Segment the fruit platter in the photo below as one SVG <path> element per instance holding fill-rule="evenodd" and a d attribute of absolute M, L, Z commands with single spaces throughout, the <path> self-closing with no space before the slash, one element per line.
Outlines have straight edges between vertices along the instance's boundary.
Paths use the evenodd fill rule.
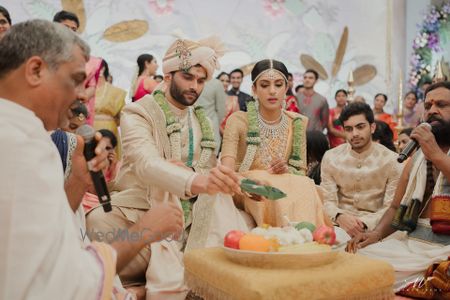
<path fill-rule="evenodd" d="M 252 267 L 293 269 L 314 267 L 330 263 L 335 260 L 338 253 L 333 246 L 337 244 L 334 229 L 325 225 L 317 228 L 312 223 L 302 222 L 294 226 L 280 227 L 273 227 L 267 226 L 257 227 L 246 233 L 237 230 L 233 230 L 227 233 L 224 239 L 224 252 L 228 259 L 236 263 Z"/>

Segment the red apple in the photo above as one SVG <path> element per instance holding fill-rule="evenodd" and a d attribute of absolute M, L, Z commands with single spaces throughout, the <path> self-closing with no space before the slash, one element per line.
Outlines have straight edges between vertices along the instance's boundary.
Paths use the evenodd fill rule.
<path fill-rule="evenodd" d="M 332 245 L 334 244 L 336 239 L 336 235 L 334 231 L 334 228 L 324 225 L 323 225 L 319 227 L 314 231 L 313 236 L 314 241 L 315 241 L 321 244 L 325 244 Z"/>
<path fill-rule="evenodd" d="M 246 235 L 245 234 L 244 232 L 237 230 L 230 230 L 226 235 L 224 239 L 224 246 L 227 247 L 237 249 L 239 249 L 239 242 L 242 236 Z"/>

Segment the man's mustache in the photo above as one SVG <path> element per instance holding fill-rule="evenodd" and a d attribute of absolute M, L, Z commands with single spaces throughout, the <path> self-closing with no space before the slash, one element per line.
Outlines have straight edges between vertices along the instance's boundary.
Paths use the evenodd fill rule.
<path fill-rule="evenodd" d="M 191 91 L 193 90 L 190 90 L 185 93 L 193 94 L 196 98 L 197 97 L 199 96 L 195 90 Z"/>
<path fill-rule="evenodd" d="M 434 122 L 435 121 L 441 123 L 439 124 L 444 124 L 444 123 L 443 119 L 433 116 L 431 116 L 425 121 L 428 123 Z"/>

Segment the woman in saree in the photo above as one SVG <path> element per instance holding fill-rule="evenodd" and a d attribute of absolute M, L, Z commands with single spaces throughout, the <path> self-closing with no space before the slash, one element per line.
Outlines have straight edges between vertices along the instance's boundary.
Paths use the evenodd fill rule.
<path fill-rule="evenodd" d="M 385 112 L 384 113 L 384 108 L 388 100 L 388 99 L 387 95 L 380 93 L 379 93 L 375 95 L 374 100 L 373 113 L 374 111 L 375 120 L 377 120 L 382 121 L 389 125 L 394 135 L 394 139 L 396 142 L 397 138 L 397 132 L 396 128 L 397 124 L 394 120 L 393 116 L 392 115 Z"/>
<path fill-rule="evenodd" d="M 227 98 L 225 106 L 226 110 L 225 116 L 223 120 L 221 121 L 219 130 L 222 137 L 225 127 L 226 123 L 228 119 L 231 114 L 237 111 L 239 111 L 239 104 L 237 96 L 233 95 L 227 95 Z M 227 92 L 230 82 L 230 78 L 229 74 L 225 72 L 221 72 L 216 78 L 220 80 L 223 84 L 225 93 Z"/>
<path fill-rule="evenodd" d="M 257 198 L 246 195 L 235 195 L 234 200 L 237 207 L 244 210 L 251 215 L 258 226 L 265 224 L 273 226 L 285 226 L 292 222 L 307 221 L 318 226 L 331 223 L 323 211 L 321 199 L 313 181 L 305 175 L 307 170 L 306 153 L 306 134 L 307 118 L 297 113 L 281 109 L 288 87 L 288 71 L 283 63 L 272 59 L 266 59 L 256 63 L 251 73 L 253 95 L 256 99 L 252 99 L 247 104 L 247 112 L 239 111 L 230 116 L 224 133 L 221 160 L 222 164 L 236 170 L 244 177 L 278 188 L 288 195 L 284 198 L 277 200 L 269 200 L 263 197 Z"/>
<path fill-rule="evenodd" d="M 121 146 L 119 138 L 120 137 L 118 128 L 120 117 L 120 113 L 125 104 L 126 91 L 120 88 L 114 86 L 107 81 L 107 79 L 110 75 L 108 65 L 106 61 L 102 59 L 101 65 L 96 76 L 97 78 L 97 86 L 95 94 L 95 110 L 94 127 L 96 130 L 107 129 L 114 133 L 118 140 L 118 145 L 116 148 L 116 154 L 119 159 L 121 156 Z"/>

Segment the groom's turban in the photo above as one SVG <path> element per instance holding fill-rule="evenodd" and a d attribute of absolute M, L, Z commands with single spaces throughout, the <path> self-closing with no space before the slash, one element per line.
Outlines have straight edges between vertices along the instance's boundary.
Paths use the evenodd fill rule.
<path fill-rule="evenodd" d="M 220 68 L 218 57 L 222 56 L 224 52 L 223 45 L 217 37 L 211 37 L 197 42 L 188 40 L 178 39 L 170 46 L 163 59 L 162 68 L 164 74 L 176 71 L 188 71 L 192 66 L 200 65 L 207 71 L 207 80 L 211 79 L 215 70 Z"/>

